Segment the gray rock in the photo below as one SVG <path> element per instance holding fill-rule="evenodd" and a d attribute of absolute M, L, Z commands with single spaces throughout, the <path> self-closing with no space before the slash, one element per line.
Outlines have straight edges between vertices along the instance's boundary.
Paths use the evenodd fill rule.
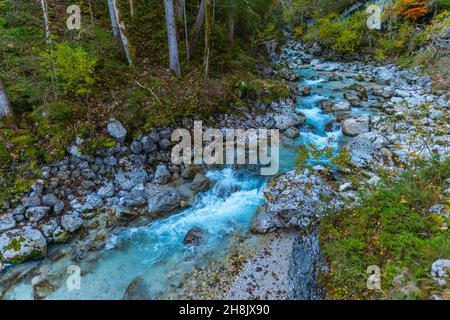
<path fill-rule="evenodd" d="M 159 131 L 159 135 L 160 139 L 166 139 L 171 140 L 171 138 L 172 134 L 170 130 L 166 129 L 163 129 Z"/>
<path fill-rule="evenodd" d="M 387 84 L 394 78 L 395 74 L 394 70 L 389 69 L 385 67 L 381 67 L 377 69 L 377 81 L 381 84 Z"/>
<path fill-rule="evenodd" d="M 367 184 L 374 186 L 376 186 L 381 180 L 378 176 L 374 175 L 374 176 L 370 178 L 367 182 Z"/>
<path fill-rule="evenodd" d="M 198 192 L 202 192 L 208 190 L 211 184 L 209 180 L 203 173 L 200 172 L 196 174 L 191 186 L 191 190 Z"/>
<path fill-rule="evenodd" d="M 367 132 L 369 133 L 364 133 L 351 139 L 347 146 L 350 152 L 350 163 L 357 168 L 363 168 L 375 170 L 383 165 L 383 159 L 381 154 L 380 149 L 384 148 L 389 142 L 385 137 L 380 134 L 373 132 Z"/>
<path fill-rule="evenodd" d="M 280 130 L 285 130 L 291 127 L 295 127 L 300 125 L 304 123 L 306 119 L 304 115 L 293 112 L 292 113 L 284 112 L 285 113 L 280 113 L 275 115 L 274 118 L 275 123 L 275 127 Z"/>
<path fill-rule="evenodd" d="M 148 175 L 145 169 L 140 167 L 138 167 L 133 170 L 125 172 L 121 169 L 119 171 L 116 176 L 116 180 L 117 182 L 123 190 L 130 190 L 135 186 L 142 183 L 146 183 L 148 180 Z"/>
<path fill-rule="evenodd" d="M 47 194 L 42 197 L 42 204 L 53 207 L 58 201 L 58 198 L 53 194 Z"/>
<path fill-rule="evenodd" d="M 79 229 L 83 223 L 83 219 L 76 213 L 69 213 L 71 214 L 66 214 L 61 217 L 61 225 L 63 229 L 69 232 L 73 232 Z"/>
<path fill-rule="evenodd" d="M 52 220 L 47 223 L 40 225 L 40 227 L 39 227 L 42 233 L 46 238 L 50 238 L 52 237 L 54 232 L 58 226 L 58 224 L 56 220 Z"/>
<path fill-rule="evenodd" d="M 342 130 L 344 134 L 354 137 L 363 133 L 369 132 L 370 128 L 370 118 L 367 116 L 360 116 L 362 117 L 355 118 L 351 118 L 344 121 L 342 125 Z"/>
<path fill-rule="evenodd" d="M 252 220 L 251 229 L 252 232 L 258 234 L 264 234 L 269 233 L 274 231 L 282 225 L 276 216 L 269 214 L 265 205 L 258 208 L 258 209 L 255 215 Z"/>
<path fill-rule="evenodd" d="M 101 197 L 95 194 L 91 194 L 87 196 L 85 201 L 86 203 L 87 204 L 94 209 L 98 209 L 102 207 L 104 203 Z"/>
<path fill-rule="evenodd" d="M 143 148 L 144 152 L 146 153 L 150 153 L 156 150 L 157 148 L 157 147 L 153 139 L 149 136 L 144 136 L 141 141 Z"/>
<path fill-rule="evenodd" d="M 287 173 L 269 182 L 264 190 L 264 194 L 267 201 L 267 213 L 271 216 L 276 217 L 284 227 L 308 227 L 312 221 L 321 215 L 326 208 L 337 206 L 339 202 L 331 202 L 326 200 L 334 196 L 334 192 L 330 186 L 318 176 L 311 175 L 307 169 L 304 173 L 293 171 Z"/>
<path fill-rule="evenodd" d="M 113 182 L 108 182 L 97 191 L 97 195 L 104 198 L 108 198 L 113 196 L 114 194 L 115 189 L 114 184 Z"/>
<path fill-rule="evenodd" d="M 103 161 L 105 165 L 110 166 L 116 166 L 117 164 L 117 159 L 113 156 L 109 156 L 105 158 L 104 159 Z"/>
<path fill-rule="evenodd" d="M 10 214 L 6 214 L 0 215 L 0 233 L 12 229 L 16 227 L 16 221 L 13 214 L 11 212 Z"/>
<path fill-rule="evenodd" d="M 33 207 L 40 206 L 41 204 L 41 199 L 38 197 L 24 197 L 26 198 L 22 198 L 22 202 L 23 206 L 27 208 L 28 207 Z"/>
<path fill-rule="evenodd" d="M 162 150 L 169 150 L 172 146 L 172 142 L 170 140 L 166 139 L 163 139 L 159 141 L 159 145 Z"/>
<path fill-rule="evenodd" d="M 291 139 L 295 139 L 299 137 L 300 136 L 300 132 L 296 127 L 293 127 L 286 129 L 283 133 L 285 136 Z"/>
<path fill-rule="evenodd" d="M 303 96 L 307 96 L 311 95 L 312 88 L 309 86 L 303 86 L 300 90 L 300 95 Z"/>
<path fill-rule="evenodd" d="M 154 177 L 154 183 L 162 184 L 163 185 L 168 183 L 171 177 L 170 173 L 166 166 L 163 164 L 159 164 L 156 169 Z"/>
<path fill-rule="evenodd" d="M 444 217 L 449 217 L 450 215 L 446 208 L 443 204 L 438 204 L 434 205 L 428 210 L 432 213 L 443 216 Z"/>
<path fill-rule="evenodd" d="M 427 76 L 422 76 L 424 77 L 420 77 L 417 81 L 417 84 L 422 87 L 426 87 L 431 86 L 431 77 Z"/>
<path fill-rule="evenodd" d="M 108 133 L 114 138 L 120 142 L 123 143 L 127 135 L 127 131 L 121 123 L 120 121 L 113 119 L 111 119 L 107 127 Z"/>
<path fill-rule="evenodd" d="M 162 213 L 171 211 L 180 206 L 181 198 L 178 191 L 174 188 L 170 187 L 163 187 L 158 190 L 153 194 L 149 196 L 148 201 L 148 209 L 149 213 Z"/>
<path fill-rule="evenodd" d="M 128 285 L 125 291 L 122 299 L 125 300 L 152 300 L 152 298 L 150 294 L 150 289 L 145 283 L 143 279 L 139 277 L 137 277 Z"/>
<path fill-rule="evenodd" d="M 16 215 L 24 215 L 26 208 L 25 206 L 21 205 L 17 206 L 13 211 L 13 215 L 15 216 Z"/>
<path fill-rule="evenodd" d="M 31 222 L 37 222 L 39 221 L 46 216 L 49 211 L 50 213 L 51 208 L 46 206 L 40 206 L 36 207 L 31 207 L 26 210 L 25 215 Z"/>
<path fill-rule="evenodd" d="M 348 183 L 345 183 L 339 186 L 339 192 L 344 192 L 352 190 L 353 187 L 351 182 L 346 182 Z"/>
<path fill-rule="evenodd" d="M 137 141 L 133 141 L 130 146 L 130 150 L 132 153 L 137 155 L 141 153 L 143 149 L 142 143 Z"/>
<path fill-rule="evenodd" d="M 350 111 L 351 109 L 351 105 L 349 101 L 345 100 L 335 104 L 333 107 L 333 111 L 337 112 Z"/>
<path fill-rule="evenodd" d="M 68 151 L 70 155 L 73 155 L 71 156 L 81 158 L 82 156 L 82 155 L 78 147 L 79 146 L 72 145 L 69 149 Z"/>
<path fill-rule="evenodd" d="M 183 244 L 186 245 L 192 245 L 196 246 L 200 245 L 205 235 L 205 234 L 204 230 L 199 227 L 193 227 L 188 231 L 183 240 Z"/>
<path fill-rule="evenodd" d="M 21 229 L 15 229 L 7 231 L 0 236 L 0 261 L 10 263 L 22 263 L 29 260 L 44 257 L 47 253 L 47 244 L 45 238 L 39 230 L 28 228 Z"/>
<path fill-rule="evenodd" d="M 446 280 L 450 275 L 450 260 L 446 259 L 441 259 L 434 262 L 433 263 L 431 269 L 431 274 L 433 278 L 437 281 L 439 285 L 444 286 L 446 285 L 447 280 Z"/>

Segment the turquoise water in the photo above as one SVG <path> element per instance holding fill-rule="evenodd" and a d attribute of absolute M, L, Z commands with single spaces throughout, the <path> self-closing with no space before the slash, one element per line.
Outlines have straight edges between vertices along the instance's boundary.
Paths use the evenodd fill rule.
<path fill-rule="evenodd" d="M 223 261 L 234 242 L 237 235 L 248 233 L 251 220 L 257 209 L 264 201 L 263 191 L 265 179 L 244 170 L 235 170 L 231 168 L 207 172 L 208 177 L 216 183 L 212 189 L 198 196 L 193 206 L 167 218 L 160 219 L 142 227 L 128 228 L 110 240 L 106 249 L 93 261 L 79 263 L 83 271 L 82 290 L 68 290 L 64 281 L 58 289 L 47 297 L 51 299 L 121 299 L 130 282 L 139 277 L 142 281 L 150 297 L 156 299 L 161 298 L 166 299 L 177 298 L 186 278 L 195 268 L 207 267 L 213 261 Z M 288 141 L 284 139 L 284 144 L 280 150 L 280 159 L 281 171 L 287 171 L 294 168 L 299 144 L 314 144 L 318 147 L 332 146 L 337 152 L 342 135 L 341 129 L 331 132 L 324 131 L 326 124 L 335 119 L 332 115 L 321 113 L 320 101 L 331 99 L 337 102 L 343 98 L 342 92 L 337 91 L 346 84 L 339 82 L 330 82 L 324 77 L 318 77 L 314 71 L 309 68 L 296 71 L 303 76 L 303 85 L 312 86 L 312 95 L 308 97 L 298 97 L 297 109 L 304 113 L 307 120 L 298 139 Z M 200 246 L 184 246 L 183 240 L 187 232 L 194 227 L 199 227 L 205 232 L 204 240 Z M 19 286 L 9 297 L 30 297 L 30 288 L 26 286 Z"/>

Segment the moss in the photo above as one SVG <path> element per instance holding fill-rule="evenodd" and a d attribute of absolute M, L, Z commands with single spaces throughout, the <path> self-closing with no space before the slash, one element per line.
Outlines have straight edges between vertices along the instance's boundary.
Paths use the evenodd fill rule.
<path fill-rule="evenodd" d="M 116 142 L 113 138 L 109 137 L 101 136 L 97 136 L 84 142 L 80 148 L 80 151 L 84 154 L 90 155 L 94 155 L 97 150 L 113 148 L 116 144 Z"/>
<path fill-rule="evenodd" d="M 25 238 L 21 236 L 22 237 L 16 238 L 17 237 L 12 238 L 9 244 L 5 247 L 5 251 L 11 250 L 15 252 L 16 252 L 20 251 L 22 242 L 25 242 Z"/>
<path fill-rule="evenodd" d="M 281 99 L 285 99 L 291 96 L 291 92 L 289 86 L 285 83 L 279 82 L 260 79 L 254 79 L 249 81 L 240 80 L 235 83 L 233 87 L 237 96 L 241 99 L 249 99 L 253 101 L 260 102 L 267 104 L 270 104 L 271 102 L 278 101 Z"/>

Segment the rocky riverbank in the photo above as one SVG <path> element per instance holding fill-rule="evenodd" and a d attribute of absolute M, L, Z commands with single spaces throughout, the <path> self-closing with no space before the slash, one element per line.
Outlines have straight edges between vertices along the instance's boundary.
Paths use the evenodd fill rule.
<path fill-rule="evenodd" d="M 326 266 L 322 263 L 314 226 L 326 210 L 357 202 L 356 190 L 376 185 L 380 179 L 377 175 L 379 171 L 398 173 L 418 158 L 429 158 L 437 154 L 446 159 L 450 154 L 449 92 L 431 92 L 431 78 L 417 75 L 418 70 L 402 70 L 395 66 L 375 66 L 358 62 L 344 63 L 323 61 L 308 53 L 308 48 L 292 41 L 274 61 L 276 67 L 271 71 L 272 75 L 279 76 L 290 82 L 296 82 L 301 79 L 296 71 L 300 69 L 312 68 L 330 81 L 351 79 L 351 84 L 344 88 L 344 100 L 337 102 L 330 98 L 319 102 L 323 113 L 335 115 L 335 119 L 327 128 L 341 128 L 346 138 L 342 147 L 348 156 L 344 165 L 334 169 L 321 178 L 322 166 L 316 166 L 313 171 L 292 171 L 270 180 L 264 191 L 267 204 L 260 208 L 253 220 L 252 231 L 259 234 L 268 234 L 276 232 L 275 241 L 264 248 L 261 255 L 249 261 L 230 289 L 228 298 L 316 299 L 322 295 L 317 283 L 317 277 L 320 272 L 326 272 Z M 299 96 L 310 96 L 311 86 L 298 85 L 295 90 Z M 369 109 L 369 114 L 355 116 L 351 109 Z M 450 260 L 438 260 L 435 264 L 446 263 Z M 359 177 L 356 185 L 354 179 L 355 174 Z M 285 288 L 280 291 L 272 290 L 276 288 Z M 279 249 L 278 243 L 282 244 L 283 250 Z"/>
<path fill-rule="evenodd" d="M 273 68 L 264 71 L 272 77 L 282 78 L 290 83 L 293 94 L 305 98 L 311 97 L 313 91 L 310 84 L 301 81 L 299 70 L 315 72 L 317 79 L 307 79 L 320 89 L 321 82 L 336 83 L 336 87 L 329 97 L 319 97 L 320 112 L 333 118 L 326 126 L 326 132 L 342 132 L 344 136 L 340 145 L 346 156 L 339 166 L 329 170 L 320 164 L 306 170 L 294 170 L 270 179 L 263 192 L 267 203 L 260 207 L 253 220 L 252 231 L 261 235 L 261 241 L 247 243 L 238 268 L 223 272 L 229 279 L 222 281 L 217 273 L 223 266 L 197 276 L 207 283 L 213 277 L 225 287 L 211 293 L 199 293 L 198 297 L 315 299 L 321 297 L 321 290 L 317 286 L 316 275 L 323 269 L 315 232 L 315 224 L 327 210 L 348 204 L 348 200 L 357 201 L 356 190 L 378 183 L 378 170 L 399 172 L 417 157 L 449 156 L 449 94 L 432 92 L 430 78 L 392 66 L 376 66 L 357 62 L 347 63 L 323 61 L 299 43 L 290 42 L 280 55 L 273 57 Z M 173 165 L 170 161 L 171 128 L 163 128 L 131 140 L 127 138 L 127 131 L 118 120 L 110 119 L 107 132 L 117 141 L 114 147 L 97 151 L 94 155 L 85 155 L 79 150 L 83 142 L 79 139 L 68 151 L 70 156 L 40 169 L 43 177 L 32 186 L 33 191 L 5 205 L 0 218 L 0 270 L 4 268 L 0 296 L 4 295 L 14 284 L 31 277 L 35 280 L 35 297 L 44 297 L 57 289 L 52 278 L 60 277 L 66 272 L 63 268 L 51 276 L 44 261 L 83 260 L 92 253 L 100 252 L 111 239 L 125 228 L 142 225 L 192 205 L 196 195 L 212 188 L 215 184 L 204 174 L 204 169 L 196 166 Z M 285 148 L 296 149 L 294 141 L 314 129 L 308 122 L 308 115 L 300 110 L 291 98 L 268 105 L 241 106 L 239 115 L 227 114 L 215 119 L 216 125 L 225 128 L 253 128 L 280 129 Z M 187 231 L 183 241 L 186 246 L 200 246 L 205 236 L 201 226 Z M 132 282 L 129 296 L 133 297 L 134 287 L 145 288 L 141 282 Z M 19 267 L 17 263 L 48 257 Z M 187 297 L 190 286 L 184 284 Z M 231 250 L 231 257 L 241 250 Z"/>

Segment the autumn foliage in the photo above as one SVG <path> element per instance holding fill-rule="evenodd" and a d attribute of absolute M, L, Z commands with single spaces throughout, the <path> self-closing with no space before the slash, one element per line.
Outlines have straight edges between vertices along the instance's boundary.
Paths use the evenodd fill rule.
<path fill-rule="evenodd" d="M 405 16 L 409 19 L 415 21 L 416 21 L 427 14 L 428 12 L 428 6 L 426 2 L 427 1 L 419 0 L 402 0 L 402 1 L 398 8 L 398 13 Z"/>

